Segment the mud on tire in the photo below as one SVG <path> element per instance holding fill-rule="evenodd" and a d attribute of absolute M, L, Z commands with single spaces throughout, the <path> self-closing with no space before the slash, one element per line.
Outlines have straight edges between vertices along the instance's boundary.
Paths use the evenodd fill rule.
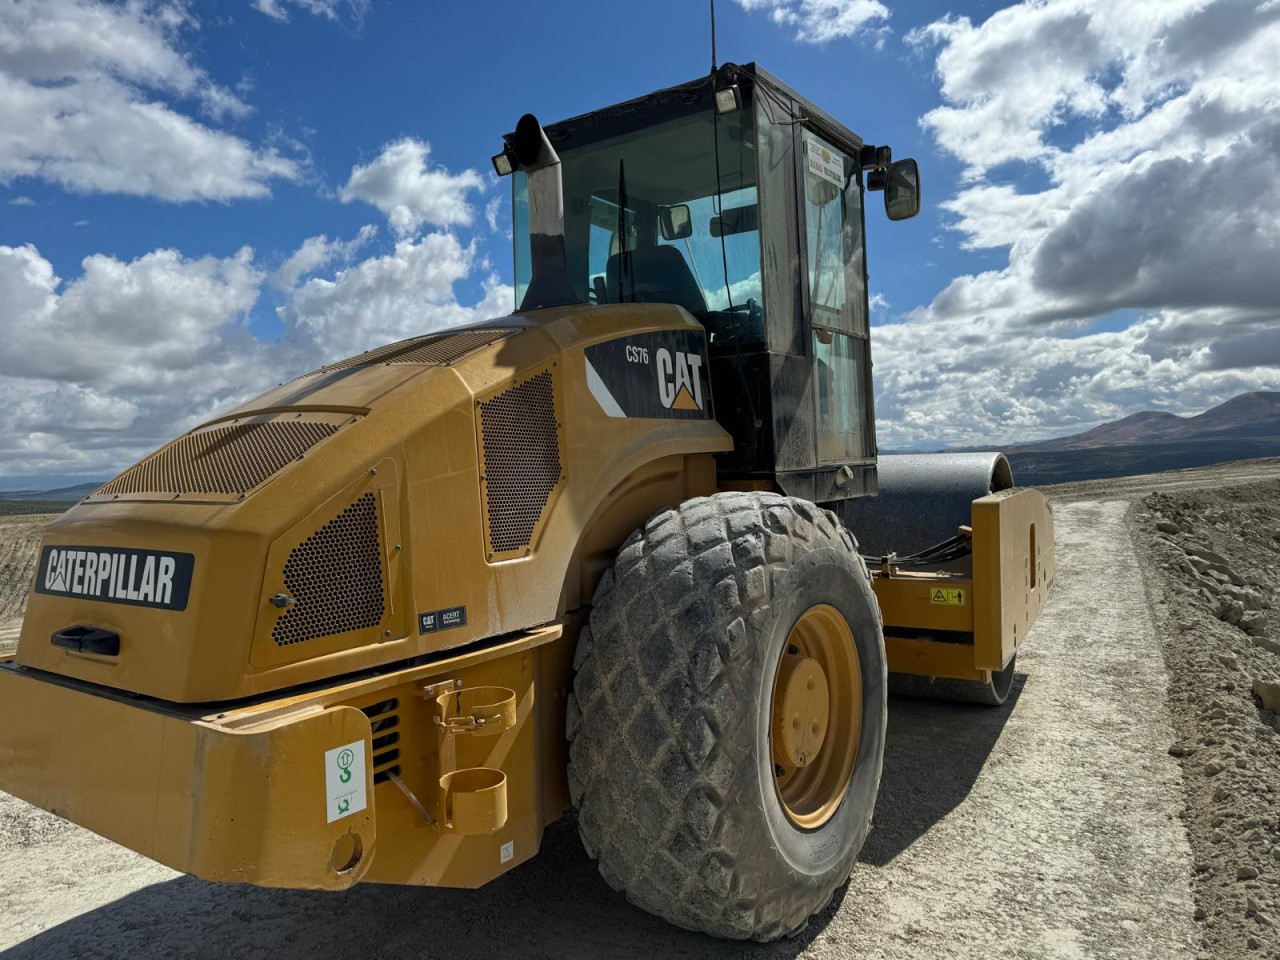
<path fill-rule="evenodd" d="M 571 744 L 568 777 L 583 843 L 608 883 L 641 907 L 683 927 L 729 938 L 769 940 L 798 931 L 847 879 L 866 836 L 879 784 L 884 743 L 886 674 L 879 610 L 855 542 L 831 513 L 803 500 L 762 493 L 726 493 L 685 502 L 658 514 L 629 538 L 597 588 L 589 621 L 580 636 L 566 723 Z M 774 673 L 792 625 L 807 608 L 820 603 L 837 607 L 853 630 L 862 674 L 863 711 L 857 758 L 847 792 L 831 820 L 806 832 L 788 821 L 774 787 L 768 736 Z"/>

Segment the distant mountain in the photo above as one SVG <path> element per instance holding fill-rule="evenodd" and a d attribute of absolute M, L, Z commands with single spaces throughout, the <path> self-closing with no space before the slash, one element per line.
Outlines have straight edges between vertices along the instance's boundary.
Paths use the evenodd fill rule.
<path fill-rule="evenodd" d="M 1101 447 L 1040 452 L 1011 449 L 1007 453 L 1017 484 L 1023 486 L 1035 486 L 1076 481 L 1140 475 L 1243 460 L 1280 457 L 1280 435 L 1268 437 L 1197 438 L 1186 440 L 1160 441 Z"/>
<path fill-rule="evenodd" d="M 95 481 L 51 489 L 39 489 L 0 491 L 0 500 L 12 501 L 17 500 L 33 500 L 68 503 L 78 502 L 102 486 L 105 481 Z"/>
<path fill-rule="evenodd" d="M 1240 395 L 1196 416 L 1184 417 L 1165 412 L 1145 411 L 1105 424 L 1076 435 L 1006 448 L 1010 453 L 1042 453 L 1089 450 L 1101 448 L 1181 441 L 1280 437 L 1280 392 L 1259 391 Z"/>

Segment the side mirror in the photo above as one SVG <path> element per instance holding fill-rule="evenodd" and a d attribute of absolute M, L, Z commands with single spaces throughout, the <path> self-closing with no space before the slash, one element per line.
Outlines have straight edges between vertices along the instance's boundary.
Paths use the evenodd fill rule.
<path fill-rule="evenodd" d="M 891 164 L 884 173 L 884 197 L 886 216 L 893 221 L 905 220 L 916 216 L 920 209 L 920 187 L 918 167 L 915 159 L 905 159 Z"/>
<path fill-rule="evenodd" d="M 658 215 L 659 227 L 662 238 L 667 242 L 689 238 L 692 234 L 692 223 L 690 210 L 687 204 L 679 204 L 670 206 L 658 208 Z"/>

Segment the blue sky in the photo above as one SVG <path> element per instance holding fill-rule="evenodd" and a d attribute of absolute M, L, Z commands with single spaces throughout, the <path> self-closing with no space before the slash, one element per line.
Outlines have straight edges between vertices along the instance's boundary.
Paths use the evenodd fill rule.
<path fill-rule="evenodd" d="M 223 126 L 252 143 L 280 142 L 283 153 L 310 161 L 299 183 L 273 182 L 270 199 L 176 204 L 125 196 L 77 195 L 54 185 L 19 178 L 8 184 L 5 200 L 20 195 L 36 201 L 36 206 L 0 209 L 0 244 L 34 243 L 62 277 L 74 276 L 83 257 L 100 252 L 128 261 L 159 247 L 175 247 L 185 254 L 227 257 L 248 242 L 263 262 L 282 261 L 309 235 L 351 236 L 373 219 L 368 205 L 341 203 L 336 196 L 354 165 L 372 160 L 387 142 L 410 136 L 431 143 L 430 161 L 452 171 L 474 168 L 488 176 L 488 160 L 521 113 L 532 110 L 548 123 L 705 74 L 710 58 L 707 8 L 687 0 L 647 2 L 645 17 L 624 16 L 622 6 L 579 0 L 557 3 L 553 16 L 543 4 L 496 2 L 481 4 L 373 3 L 365 10 L 338 3 L 333 20 L 292 9 L 283 23 L 240 2 L 199 4 L 200 30 L 189 32 L 193 56 L 221 86 L 245 91 L 252 114 Z M 889 38 L 878 51 L 875 36 L 867 35 L 814 49 L 764 17 L 722 0 L 718 12 L 718 54 L 721 62 L 758 62 L 838 116 L 870 142 L 893 144 L 896 155 L 921 157 L 931 199 L 952 193 L 960 165 L 936 151 L 916 121 L 938 99 L 928 60 Z M 977 268 L 991 257 L 964 253 L 953 243 L 930 245 L 941 232 L 939 208 L 931 204 L 917 221 L 892 225 L 874 218 L 869 249 L 876 290 L 897 307 L 926 303 L 957 271 Z M 499 234 L 480 238 L 502 279 L 512 281 L 508 240 Z M 253 309 L 254 330 L 268 337 L 282 331 L 273 311 L 281 298 L 266 296 Z M 947 12 L 946 4 L 921 4 L 909 19 L 897 13 L 890 21 L 895 32 L 926 24 Z M 501 196 L 503 226 L 509 225 L 508 183 L 493 183 L 473 203 Z M 478 298 L 481 277 L 467 277 L 456 286 L 461 301 Z M 533 76 L 520 63 L 546 57 Z M 369 253 L 394 241 L 386 230 Z M 522 55 L 515 38 L 542 54 Z M 481 46 L 464 38 L 492 37 Z"/>
<path fill-rule="evenodd" d="M 687 0 L 650 0 L 641 16 L 601 2 L 445 4 L 303 0 L 95 3 L 84 0 L 5 0 L 0 5 L 0 233 L 0 296 L 13 305 L 0 330 L 12 348 L 0 365 L 0 472 L 18 486 L 30 478 L 106 475 L 218 409 L 305 365 L 431 328 L 480 318 L 510 302 L 509 184 L 494 179 L 487 160 L 523 111 L 551 121 L 696 77 L 709 68 L 707 7 Z M 921 162 L 926 206 L 919 219 L 892 225 L 874 208 L 867 219 L 881 446 L 919 447 L 1026 440 L 1072 432 L 1146 407 L 1190 414 L 1244 390 L 1280 387 L 1280 291 L 1264 266 L 1278 253 L 1275 183 L 1277 16 L 1246 0 L 1143 0 L 1126 15 L 1102 1 L 896 3 L 882 0 L 719 0 L 719 61 L 757 61 L 864 136 Z M 1182 222 L 1224 213 L 1235 225 L 1190 242 Z M 1259 177 L 1261 196 L 1222 188 L 1236 176 Z M 1171 205 L 1170 184 L 1203 185 Z"/>

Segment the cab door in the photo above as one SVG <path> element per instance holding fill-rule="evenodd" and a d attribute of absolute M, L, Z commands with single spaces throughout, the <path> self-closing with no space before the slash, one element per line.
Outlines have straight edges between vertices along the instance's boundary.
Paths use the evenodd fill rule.
<path fill-rule="evenodd" d="M 800 185 L 805 269 L 804 302 L 809 322 L 812 349 L 814 418 L 817 461 L 820 466 L 874 461 L 875 449 L 872 406 L 861 168 L 857 160 L 805 128 L 800 145 Z"/>

